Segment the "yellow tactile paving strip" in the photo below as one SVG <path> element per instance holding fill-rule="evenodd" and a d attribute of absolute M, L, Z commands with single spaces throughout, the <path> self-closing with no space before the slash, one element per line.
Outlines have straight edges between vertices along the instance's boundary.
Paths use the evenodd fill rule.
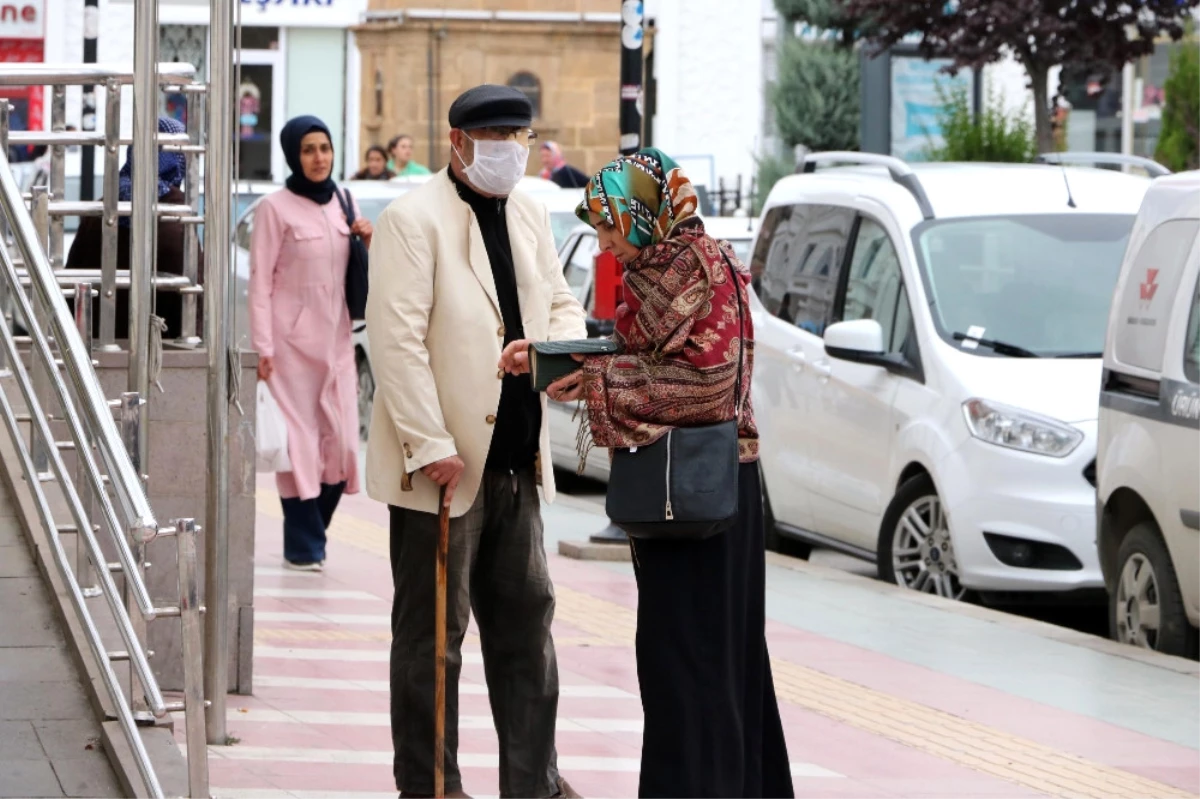
<path fill-rule="evenodd" d="M 777 695 L 783 700 L 870 733 L 1049 796 L 1075 799 L 1171 799 L 1196 796 L 1186 791 L 1101 764 L 935 709 L 780 659 L 771 660 Z M 556 617 L 610 646 L 633 646 L 637 616 L 632 609 L 584 593 L 556 585 Z M 388 555 L 388 532 L 381 526 L 343 514 L 334 521 L 329 538 L 384 557 Z M 273 496 L 258 494 L 258 511 L 275 518 L 283 516 Z"/>

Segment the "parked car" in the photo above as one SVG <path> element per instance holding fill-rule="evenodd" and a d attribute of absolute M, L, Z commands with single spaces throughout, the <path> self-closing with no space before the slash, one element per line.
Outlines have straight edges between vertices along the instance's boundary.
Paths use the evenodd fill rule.
<path fill-rule="evenodd" d="M 968 590 L 990 593 L 1098 590 L 1104 586 L 1095 547 L 1094 453 L 1105 321 L 1125 245 L 1148 180 L 1107 170 L 1039 165 L 909 164 L 887 156 L 847 153 L 810 153 L 801 174 L 780 180 L 770 193 L 750 263 L 760 290 L 751 303 L 757 339 L 754 390 L 771 547 L 793 539 L 803 550 L 821 544 L 877 563 L 880 578 L 912 589 L 960 600 Z M 817 172 L 817 164 L 854 163 Z"/>
<path fill-rule="evenodd" d="M 1099 517 L 1098 555 L 1109 594 L 1112 637 L 1119 641 L 1176 655 L 1197 657 L 1200 619 L 1200 281 L 1200 172 L 1190 172 L 1158 180 L 1145 196 L 1126 251 L 1109 318 L 1104 354 L 1104 377 L 1100 400 L 1097 469 Z"/>
<path fill-rule="evenodd" d="M 576 221 L 576 225 L 559 251 L 567 281 L 575 295 L 588 310 L 592 302 L 594 260 L 599 250 L 595 230 Z M 556 468 L 576 473 L 580 464 L 576 446 L 576 435 L 580 421 L 575 414 L 576 406 L 549 401 L 548 406 L 552 460 Z M 748 261 L 757 220 L 746 218 L 709 217 L 704 220 L 707 231 L 714 237 L 728 241 L 742 261 Z M 589 455 L 582 471 L 585 476 L 607 482 L 609 471 L 608 450 L 594 449 Z M 588 319 L 589 335 L 607 335 L 611 330 L 611 323 L 607 326 Z"/>

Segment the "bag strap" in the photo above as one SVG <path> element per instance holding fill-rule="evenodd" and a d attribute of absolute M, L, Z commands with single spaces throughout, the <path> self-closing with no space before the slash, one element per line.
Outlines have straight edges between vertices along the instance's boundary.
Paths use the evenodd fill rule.
<path fill-rule="evenodd" d="M 735 411 L 735 423 L 741 414 L 743 395 L 742 389 L 745 363 L 745 349 L 746 345 L 745 330 L 745 311 L 741 295 L 741 283 L 737 272 L 727 254 L 722 249 L 722 254 L 731 275 L 733 288 L 738 306 L 739 332 L 739 360 L 736 380 Z"/>
<path fill-rule="evenodd" d="M 351 226 L 355 223 L 355 215 L 353 209 L 353 205 L 350 201 L 351 196 L 349 191 L 335 187 L 335 194 L 338 198 L 348 225 Z"/>

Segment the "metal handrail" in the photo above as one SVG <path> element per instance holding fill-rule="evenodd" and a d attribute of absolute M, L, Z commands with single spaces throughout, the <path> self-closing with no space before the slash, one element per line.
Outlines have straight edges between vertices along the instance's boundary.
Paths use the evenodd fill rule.
<path fill-rule="evenodd" d="M 36 297 L 48 311 L 51 333 L 60 345 L 67 375 L 81 400 L 87 422 L 87 428 L 95 438 L 95 445 L 112 480 L 115 495 L 122 508 L 124 527 L 136 540 L 144 542 L 153 539 L 156 522 L 138 476 L 125 450 L 90 359 L 59 289 L 57 280 L 42 249 L 38 245 L 38 236 L 32 220 L 21 199 L 20 190 L 12 176 L 6 153 L 0 152 L 0 208 L 12 229 Z M 56 385 L 55 389 L 61 388 L 65 399 L 65 386 Z M 148 599 L 144 610 L 151 608 Z M 18 302 L 23 299 L 13 292 Z"/>
<path fill-rule="evenodd" d="M 73 65 L 21 63 L 17 64 L 0 64 L 0 86 L 47 85 L 76 86 L 105 84 L 109 81 L 114 81 L 122 86 L 134 83 L 134 74 L 126 67 L 107 65 Z M 191 64 L 171 62 L 157 64 L 158 84 L 167 86 L 183 82 L 192 82 L 196 73 L 195 67 Z"/>
<path fill-rule="evenodd" d="M 170 711 L 149 665 L 146 651 L 115 582 L 80 489 L 99 506 L 99 516 L 111 534 L 126 587 L 137 609 L 147 621 L 158 615 L 181 617 L 189 650 L 199 649 L 199 610 L 195 602 L 195 546 L 180 548 L 181 595 L 179 608 L 155 608 L 127 538 L 142 542 L 159 534 L 140 480 L 122 443 L 91 363 L 90 351 L 68 310 L 46 254 L 42 251 L 34 222 L 24 205 L 5 153 L 0 151 L 0 207 L 27 266 L 33 297 L 26 295 L 9 249 L 0 246 L 0 277 L 11 290 L 11 298 L 29 330 L 31 368 L 47 375 L 50 391 L 61 410 L 83 481 L 78 487 L 65 465 L 40 397 L 8 324 L 0 324 L 0 344 L 9 367 L 3 374 L 14 379 L 32 423 L 31 446 L 27 446 L 8 396 L 0 390 L 0 409 L 52 549 L 53 558 L 64 581 L 116 714 L 148 793 L 157 798 L 164 794 L 138 730 L 133 708 L 125 699 L 112 664 L 115 656 L 106 649 L 87 605 L 79 574 L 73 572 L 42 484 L 47 477 L 37 468 L 38 444 L 44 449 L 51 476 L 59 484 L 73 522 L 72 528 L 94 565 L 99 586 L 125 648 L 120 657 L 128 660 L 151 712 L 158 718 Z M 118 517 L 108 491 L 125 498 L 136 514 L 132 525 Z M 193 714 L 202 716 L 202 696 L 198 694 L 199 676 L 193 668 L 188 692 Z M 161 532 L 195 534 L 194 523 L 181 519 Z M 56 359 L 46 332 L 39 321 L 46 320 L 62 361 Z M 107 475 L 102 476 L 92 451 L 94 445 L 107 464 Z M 91 293 L 90 284 L 80 283 L 76 290 Z M 56 367 L 59 362 L 66 368 L 67 381 Z M 89 313 L 79 316 L 90 327 Z"/>
<path fill-rule="evenodd" d="M 1161 177 L 1171 174 L 1171 170 L 1159 163 L 1149 158 L 1119 153 L 1097 152 L 1052 152 L 1039 154 L 1035 159 L 1036 162 L 1057 165 L 1100 165 L 1131 166 L 1144 169 L 1150 177 Z"/>
<path fill-rule="evenodd" d="M 879 154 L 844 151 L 807 153 L 797 172 L 814 173 L 818 164 L 838 163 L 860 165 L 882 166 L 886 168 L 892 180 L 906 189 L 915 199 L 924 219 L 929 220 L 935 217 L 930 201 L 917 175 L 910 165 L 897 157 Z"/>

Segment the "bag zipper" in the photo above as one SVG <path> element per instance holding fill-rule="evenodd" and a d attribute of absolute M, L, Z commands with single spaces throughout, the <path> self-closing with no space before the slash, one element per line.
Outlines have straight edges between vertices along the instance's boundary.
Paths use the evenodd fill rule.
<path fill-rule="evenodd" d="M 666 473 L 665 477 L 666 489 L 665 518 L 668 522 L 674 519 L 671 498 L 671 455 L 672 451 L 671 444 L 671 438 L 674 430 L 668 430 L 666 438 Z"/>

